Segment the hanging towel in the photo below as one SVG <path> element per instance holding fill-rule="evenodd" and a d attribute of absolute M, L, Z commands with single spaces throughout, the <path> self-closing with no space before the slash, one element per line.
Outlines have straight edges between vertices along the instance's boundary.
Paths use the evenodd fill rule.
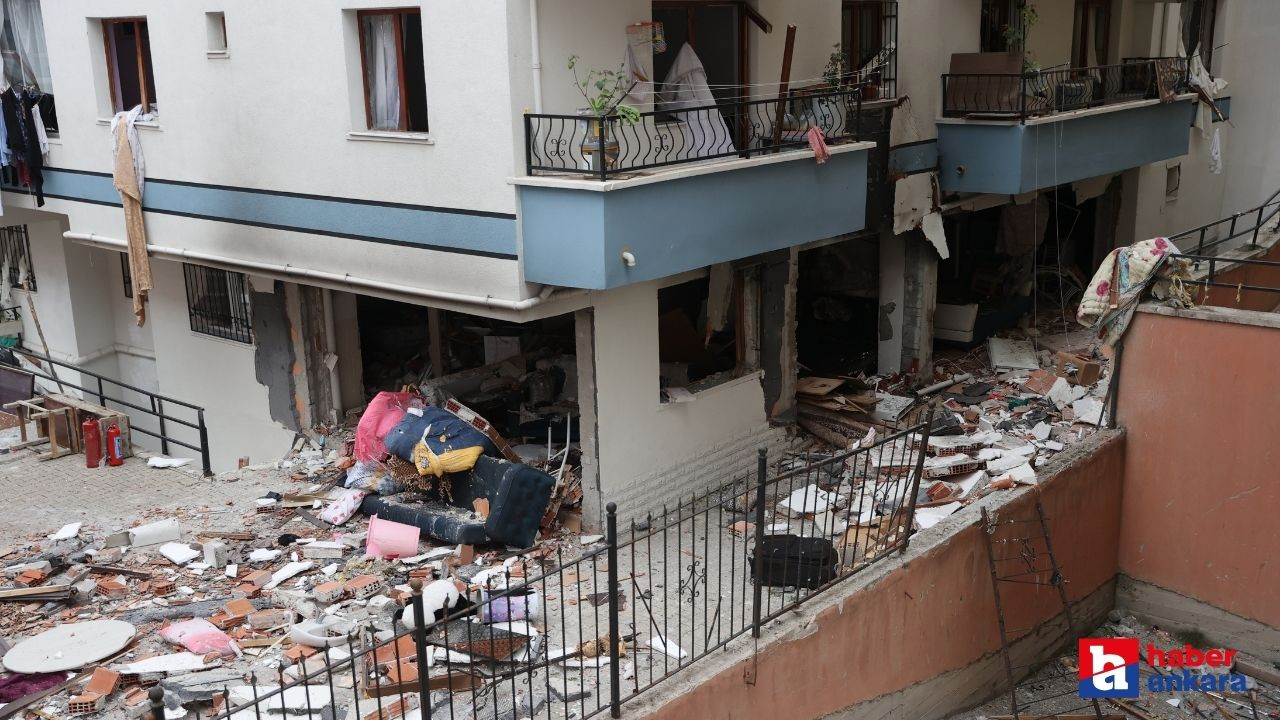
<path fill-rule="evenodd" d="M 808 142 L 815 155 L 815 160 L 817 164 L 824 164 L 830 156 L 830 152 L 826 143 L 824 135 L 821 129 L 815 126 L 810 128 L 807 133 Z"/>
<path fill-rule="evenodd" d="M 133 310 L 139 327 L 145 323 L 145 303 L 147 295 L 153 286 L 142 212 L 142 200 L 144 177 L 141 149 L 134 123 L 141 110 L 140 106 L 127 113 L 118 113 L 112 120 L 114 163 L 113 179 L 115 188 L 119 191 L 124 211 L 133 297 Z"/>

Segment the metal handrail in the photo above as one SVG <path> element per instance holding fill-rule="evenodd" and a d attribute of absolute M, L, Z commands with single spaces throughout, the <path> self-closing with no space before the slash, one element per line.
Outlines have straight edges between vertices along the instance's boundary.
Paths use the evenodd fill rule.
<path fill-rule="evenodd" d="M 1250 244 L 1256 246 L 1258 242 L 1258 236 L 1265 225 L 1280 212 L 1280 189 L 1276 189 L 1261 205 L 1203 225 L 1173 235 L 1167 238 L 1177 246 L 1178 240 L 1197 236 L 1196 255 L 1204 256 L 1205 252 L 1236 238 L 1252 234 Z M 1227 236 L 1206 242 L 1209 231 L 1223 224 L 1229 224 Z M 1252 225 L 1242 229 L 1238 228 L 1239 221 L 1244 217 L 1257 215 Z"/>
<path fill-rule="evenodd" d="M 24 347 L 17 347 L 12 350 L 17 354 L 39 362 L 34 362 L 35 369 L 22 368 L 33 375 L 98 398 L 99 405 L 107 408 L 109 403 L 157 418 L 159 431 L 155 432 L 139 426 L 131 425 L 129 429 L 160 440 L 162 452 L 168 456 L 170 443 L 200 453 L 203 473 L 206 477 L 212 474 L 207 427 L 203 407 L 121 382 L 84 368 L 36 352 Z M 198 445 L 167 435 L 167 423 L 174 423 L 197 431 Z M 93 378 L 96 382 L 96 389 L 83 386 L 58 377 L 55 370 L 59 367 L 73 371 L 84 377 Z M 106 395 L 108 388 L 132 392 L 149 398 L 149 407 Z M 166 413 L 165 403 L 193 411 L 197 420 L 193 422 Z M 49 371 L 45 371 L 40 362 L 47 363 Z"/>

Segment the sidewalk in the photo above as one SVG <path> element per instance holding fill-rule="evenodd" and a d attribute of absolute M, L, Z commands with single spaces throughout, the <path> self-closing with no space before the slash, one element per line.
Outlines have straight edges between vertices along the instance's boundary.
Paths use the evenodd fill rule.
<path fill-rule="evenodd" d="M 40 461 L 33 449 L 21 449 L 0 455 L 0 496 L 7 501 L 0 504 L 0 543 L 6 543 L 28 534 L 45 535 L 70 522 L 81 522 L 105 532 L 128 526 L 159 510 L 186 509 L 183 514 L 195 519 L 203 516 L 206 524 L 227 513 L 220 525 L 231 521 L 232 514 L 243 514 L 244 504 L 236 511 L 231 505 L 260 497 L 269 489 L 261 473 L 242 472 L 243 480 L 199 477 L 198 462 L 181 469 L 154 469 L 146 467 L 146 456 L 130 457 L 119 467 L 86 468 L 83 454 L 67 455 L 57 459 Z M 18 430 L 14 429 L 0 431 L 0 449 L 16 441 Z"/>

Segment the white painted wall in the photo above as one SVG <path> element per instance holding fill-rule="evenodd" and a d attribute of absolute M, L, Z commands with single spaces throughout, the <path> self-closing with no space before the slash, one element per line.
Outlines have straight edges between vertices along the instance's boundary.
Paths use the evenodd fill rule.
<path fill-rule="evenodd" d="M 156 343 L 156 370 L 160 388 L 165 392 L 205 408 L 215 472 L 235 468 L 238 456 L 249 456 L 254 464 L 278 460 L 287 450 L 294 434 L 271 420 L 268 410 L 267 388 L 257 382 L 255 375 L 254 347 L 193 332 L 190 328 L 181 263 L 159 260 L 152 265 L 155 288 L 151 294 L 152 330 Z"/>
<path fill-rule="evenodd" d="M 674 468 L 670 481 L 681 482 L 681 461 L 694 460 L 711 448 L 767 426 L 762 387 L 756 374 L 699 393 L 694 402 L 662 404 L 659 393 L 658 310 L 657 283 L 644 283 L 607 292 L 598 298 L 594 310 L 595 421 L 598 428 L 599 475 L 602 495 L 605 500 L 625 493 L 637 480 L 663 468 Z M 579 368 L 580 377 L 589 376 L 590 368 Z"/>
<path fill-rule="evenodd" d="M 503 181 L 515 166 L 511 144 L 505 141 L 517 126 L 509 104 L 506 3 L 384 0 L 224 0 L 215 8 L 225 13 L 229 50 L 227 58 L 207 58 L 206 5 L 145 0 L 62 0 L 44 3 L 44 22 L 62 138 L 52 157 L 54 166 L 110 172 L 109 129 L 95 121 L 109 115 L 99 17 L 147 17 L 162 129 L 144 132 L 149 175 L 160 178 L 429 205 L 508 212 L 514 209 L 514 191 Z M 421 7 L 432 145 L 350 140 L 348 131 L 365 129 L 355 9 L 403 6 Z"/>
<path fill-rule="evenodd" d="M 1271 77 L 1273 68 L 1280 67 L 1280 51 L 1275 40 L 1277 30 L 1280 26 L 1280 4 L 1267 0 L 1224 0 L 1225 25 L 1231 45 L 1215 52 L 1215 66 L 1221 57 L 1231 86 L 1227 91 L 1233 98 L 1231 141 L 1224 149 L 1225 176 L 1224 210 L 1232 212 L 1258 205 L 1280 187 L 1280 142 L 1277 138 L 1275 120 L 1280 114 L 1280 96 Z"/>
<path fill-rule="evenodd" d="M 912 114 L 921 140 L 937 138 L 936 120 L 941 112 L 941 76 L 949 71 L 951 54 L 978 52 L 980 45 L 980 0 L 928 0 L 924 2 L 900 2 L 899 9 L 899 95 L 909 96 L 910 102 L 897 111 Z"/>

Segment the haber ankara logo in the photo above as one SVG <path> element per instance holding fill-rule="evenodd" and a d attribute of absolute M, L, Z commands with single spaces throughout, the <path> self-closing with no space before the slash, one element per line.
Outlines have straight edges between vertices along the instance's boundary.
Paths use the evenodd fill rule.
<path fill-rule="evenodd" d="M 1139 640 L 1135 638 L 1080 638 L 1078 663 L 1079 695 L 1083 698 L 1139 698 Z"/>

